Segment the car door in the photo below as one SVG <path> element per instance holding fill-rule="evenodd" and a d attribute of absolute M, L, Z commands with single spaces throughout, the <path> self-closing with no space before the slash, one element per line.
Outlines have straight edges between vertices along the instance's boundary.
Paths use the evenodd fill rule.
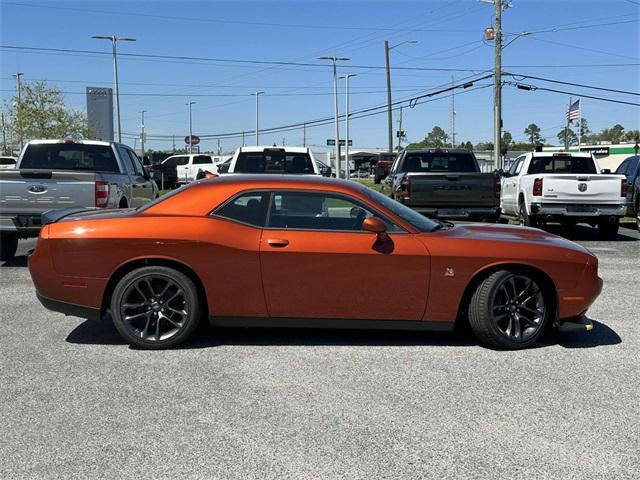
<path fill-rule="evenodd" d="M 423 244 L 370 207 L 352 197 L 328 192 L 287 190 L 273 192 L 260 246 L 263 286 L 270 317 L 293 318 L 369 319 L 392 320 L 421 320 L 424 314 L 427 298 L 430 259 Z M 376 235 L 362 230 L 362 220 L 373 214 L 387 222 L 390 242 L 382 244 L 376 242 Z"/>
<path fill-rule="evenodd" d="M 516 158 L 508 172 L 502 179 L 501 184 L 501 203 L 504 213 L 509 214 L 517 214 L 517 183 L 519 179 L 518 176 L 522 168 L 526 156 L 522 155 Z"/>
<path fill-rule="evenodd" d="M 133 202 L 131 206 L 137 207 L 146 204 L 154 197 L 155 191 L 153 183 L 145 173 L 144 169 L 140 160 L 134 152 L 127 148 L 126 152 L 132 165 L 133 171 L 131 175 L 132 181 Z"/>

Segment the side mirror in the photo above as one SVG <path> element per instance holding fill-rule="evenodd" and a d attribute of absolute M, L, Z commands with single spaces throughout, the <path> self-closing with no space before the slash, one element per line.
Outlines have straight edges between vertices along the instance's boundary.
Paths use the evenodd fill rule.
<path fill-rule="evenodd" d="M 363 220 L 362 227 L 365 231 L 368 231 L 377 234 L 377 240 L 381 242 L 385 242 L 390 239 L 386 231 L 386 225 L 383 221 L 376 217 L 368 217 Z"/>
<path fill-rule="evenodd" d="M 611 174 L 611 170 L 609 169 L 601 169 L 601 174 Z"/>

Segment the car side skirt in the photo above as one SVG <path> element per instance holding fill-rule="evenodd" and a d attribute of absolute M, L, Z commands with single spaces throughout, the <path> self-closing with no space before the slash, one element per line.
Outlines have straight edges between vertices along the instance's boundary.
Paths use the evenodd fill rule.
<path fill-rule="evenodd" d="M 280 318 L 258 317 L 211 317 L 208 322 L 214 327 L 254 327 L 277 328 L 303 328 L 326 329 L 359 329 L 382 330 L 404 330 L 427 331 L 442 331 L 449 332 L 454 329 L 454 322 L 411 321 L 401 320 L 342 319 L 310 318 Z"/>
<path fill-rule="evenodd" d="M 101 320 L 101 313 L 100 309 L 88 307 L 55 300 L 48 298 L 36 293 L 38 299 L 43 306 L 49 310 L 62 313 L 68 316 L 73 316 L 93 320 Z"/>

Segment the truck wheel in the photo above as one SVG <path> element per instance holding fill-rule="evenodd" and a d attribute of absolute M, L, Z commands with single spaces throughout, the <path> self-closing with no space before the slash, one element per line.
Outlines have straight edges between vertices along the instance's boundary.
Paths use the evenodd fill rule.
<path fill-rule="evenodd" d="M 492 274 L 477 287 L 471 299 L 469 307 L 469 323 L 476 336 L 481 342 L 494 347 L 512 350 L 525 348 L 534 344 L 542 335 L 549 320 L 552 310 L 548 304 L 546 296 L 537 280 L 525 273 L 520 274 L 505 270 L 501 270 Z"/>
<path fill-rule="evenodd" d="M 597 228 L 599 236 L 603 239 L 612 240 L 616 238 L 618 233 L 619 227 L 619 218 L 616 217 L 615 221 L 611 221 L 607 218 L 599 219 Z"/>
<path fill-rule="evenodd" d="M 195 330 L 200 320 L 200 303 L 196 287 L 191 279 L 182 273 L 171 268 L 156 266 L 149 266 L 134 270 L 123 277 L 115 287 L 110 306 L 114 325 L 123 338 L 131 345 L 143 349 L 161 349 L 173 347 L 187 340 Z"/>
<path fill-rule="evenodd" d="M 17 234 L 9 232 L 0 233 L 0 261 L 7 261 L 13 259 L 17 250 L 18 242 L 18 238 Z"/>
<path fill-rule="evenodd" d="M 381 177 L 377 175 L 375 175 L 374 178 L 374 184 L 380 184 L 381 182 Z"/>
<path fill-rule="evenodd" d="M 524 203 L 520 203 L 519 216 L 519 223 L 521 226 L 534 227 L 538 227 L 538 222 L 536 218 L 529 215 L 526 210 Z"/>

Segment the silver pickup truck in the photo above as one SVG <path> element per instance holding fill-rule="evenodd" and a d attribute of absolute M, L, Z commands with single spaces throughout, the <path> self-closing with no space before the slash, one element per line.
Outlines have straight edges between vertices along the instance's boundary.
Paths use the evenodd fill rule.
<path fill-rule="evenodd" d="M 159 194 L 158 187 L 150 178 L 136 154 L 126 145 L 114 142 L 66 140 L 35 140 L 28 142 L 18 160 L 15 169 L 0 171 L 0 260 L 9 260 L 15 255 L 18 239 L 37 236 L 41 227 L 41 214 L 49 210 L 67 208 L 119 208 L 138 207 L 156 198 Z"/>

